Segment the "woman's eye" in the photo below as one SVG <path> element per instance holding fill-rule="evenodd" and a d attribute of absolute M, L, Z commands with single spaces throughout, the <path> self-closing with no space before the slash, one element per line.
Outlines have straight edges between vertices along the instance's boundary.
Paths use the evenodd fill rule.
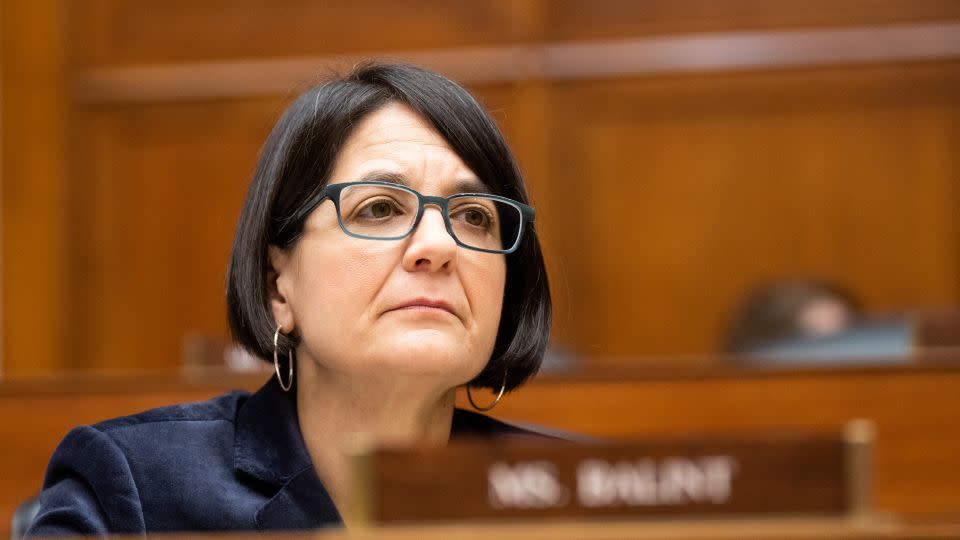
<path fill-rule="evenodd" d="M 398 213 L 396 205 L 386 200 L 380 200 L 368 204 L 362 208 L 359 214 L 363 217 L 377 219 L 381 219 L 390 217 Z"/>
<path fill-rule="evenodd" d="M 459 218 L 466 224 L 479 229 L 488 229 L 491 225 L 491 219 L 486 212 L 481 209 L 475 208 L 469 208 L 459 212 Z"/>
<path fill-rule="evenodd" d="M 480 212 L 475 210 L 470 211 L 466 212 L 466 219 L 469 224 L 480 227 L 484 226 L 486 222 L 486 216 Z"/>

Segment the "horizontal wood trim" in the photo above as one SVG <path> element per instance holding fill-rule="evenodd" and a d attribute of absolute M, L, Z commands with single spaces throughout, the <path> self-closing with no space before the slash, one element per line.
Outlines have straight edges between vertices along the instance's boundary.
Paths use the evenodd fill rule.
<path fill-rule="evenodd" d="M 620 540 L 626 538 L 637 540 L 659 540 L 665 538 L 692 540 L 739 540 L 745 538 L 759 538 L 789 540 L 810 540 L 828 538 L 834 540 L 879 539 L 955 539 L 960 533 L 960 523 L 952 516 L 935 523 L 919 523 L 892 519 L 886 516 L 872 516 L 866 519 L 826 518 L 802 518 L 794 517 L 779 519 L 762 518 L 710 519 L 580 520 L 514 521 L 486 524 L 477 522 L 380 526 L 363 529 L 363 538 L 370 540 L 446 540 L 450 538 L 513 540 L 526 540 L 530 538 L 549 538 L 555 540 Z M 355 537 L 355 530 L 319 530 L 314 537 L 318 540 L 349 540 Z M 262 534 L 254 540 L 276 539 L 278 535 Z"/>
<path fill-rule="evenodd" d="M 73 94 L 79 102 L 89 104 L 217 99 L 286 94 L 328 72 L 344 70 L 366 57 L 398 59 L 429 67 L 468 84 L 477 84 L 545 79 L 579 79 L 664 74 L 776 69 L 852 64 L 935 60 L 960 57 L 960 23 L 929 23 L 826 29 L 705 33 L 621 40 L 568 42 L 387 52 L 383 54 L 307 57 L 95 69 L 79 72 Z"/>
<path fill-rule="evenodd" d="M 428 67 L 467 83 L 477 83 L 522 80 L 542 71 L 537 65 L 535 48 L 522 46 L 471 47 L 434 51 L 407 51 L 359 56 L 330 56 L 265 60 L 250 60 L 121 68 L 94 69 L 81 72 L 75 86 L 75 96 L 78 101 L 89 104 L 241 98 L 270 95 L 281 95 L 296 91 L 298 87 L 322 78 L 324 74 L 344 72 L 365 58 L 405 61 Z"/>
<path fill-rule="evenodd" d="M 745 69 L 775 69 L 811 66 L 943 59 L 960 55 L 960 24 L 927 24 L 772 32 L 740 32 L 686 35 L 634 40 L 557 44 L 545 47 L 547 72 L 550 77 L 560 79 L 712 71 L 735 71 Z"/>
<path fill-rule="evenodd" d="M 548 38 L 558 40 L 603 39 L 622 37 L 744 30 L 762 30 L 867 26 L 957 19 L 960 15 L 960 3 L 940 0 L 805 0 L 801 2 L 752 0 L 643 0 L 550 0 L 545 30 Z"/>
<path fill-rule="evenodd" d="M 441 48 L 554 41 L 629 38 L 708 32 L 846 27 L 956 20 L 960 17 L 960 4 L 954 0 L 818 0 L 789 1 L 749 0 L 479 0 L 452 2 L 448 0 L 366 0 L 359 2 L 352 0 L 205 0 L 199 3 L 182 0 L 91 0 L 68 3 L 72 58 L 78 67 L 124 66 L 359 53 L 433 47 Z"/>
<path fill-rule="evenodd" d="M 660 383 L 681 380 L 712 380 L 781 379 L 795 377 L 843 378 L 854 377 L 887 377 L 914 374 L 943 374 L 947 376 L 960 376 L 960 350 L 950 350 L 939 353 L 915 356 L 900 364 L 869 364 L 845 365 L 841 363 L 782 367 L 744 364 L 727 357 L 705 356 L 672 366 L 667 363 L 672 357 L 655 362 L 656 366 L 644 366 L 642 358 L 598 357 L 583 359 L 582 368 L 565 371 L 543 371 L 527 384 L 542 386 L 611 382 Z M 52 374 L 0 378 L 0 398 L 78 395 L 209 392 L 236 389 L 255 391 L 274 375 L 272 364 L 264 363 L 261 368 L 249 371 L 240 371 L 218 366 L 184 367 L 180 369 L 76 370 L 62 370 Z"/>

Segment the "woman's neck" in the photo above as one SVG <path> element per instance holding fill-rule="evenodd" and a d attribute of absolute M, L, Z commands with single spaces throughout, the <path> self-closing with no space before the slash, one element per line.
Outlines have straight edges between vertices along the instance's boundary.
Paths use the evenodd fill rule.
<path fill-rule="evenodd" d="M 341 514 L 347 509 L 350 496 L 350 458 L 360 448 L 392 447 L 418 445 L 443 445 L 448 441 L 451 427 L 455 390 L 425 390 L 421 381 L 395 377 L 373 380 L 353 381 L 342 375 L 330 373 L 311 361 L 301 361 L 297 367 L 297 408 L 301 433 L 318 474 Z M 343 515 L 348 524 L 350 516 Z"/>

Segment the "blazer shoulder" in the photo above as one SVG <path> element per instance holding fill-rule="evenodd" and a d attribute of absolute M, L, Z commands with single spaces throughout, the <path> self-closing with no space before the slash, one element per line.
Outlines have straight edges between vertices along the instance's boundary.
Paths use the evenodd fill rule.
<path fill-rule="evenodd" d="M 249 392 L 241 391 L 232 391 L 205 401 L 159 407 L 131 415 L 114 418 L 94 424 L 92 428 L 105 433 L 111 433 L 127 427 L 170 422 L 234 421 L 237 411 L 249 396 Z"/>
<path fill-rule="evenodd" d="M 205 503 L 218 498 L 205 490 L 203 499 L 189 499 L 198 486 L 214 485 L 222 487 L 217 494 L 228 498 L 237 494 L 229 489 L 234 486 L 233 445 L 237 411 L 249 396 L 247 392 L 235 391 L 201 402 L 167 406 L 75 428 L 66 435 L 51 457 L 40 498 L 40 511 L 30 530 L 32 536 L 54 536 L 65 534 L 99 535 L 118 532 L 132 534 L 176 528 L 184 511 L 183 500 L 189 501 L 189 509 L 216 515 Z"/>
<path fill-rule="evenodd" d="M 89 426 L 80 426 L 70 431 L 56 449 L 48 465 L 38 513 L 28 532 L 28 536 L 58 536 L 67 534 L 104 535 L 110 532 L 136 533 L 145 531 L 145 524 L 139 492 L 123 450 L 106 434 Z"/>

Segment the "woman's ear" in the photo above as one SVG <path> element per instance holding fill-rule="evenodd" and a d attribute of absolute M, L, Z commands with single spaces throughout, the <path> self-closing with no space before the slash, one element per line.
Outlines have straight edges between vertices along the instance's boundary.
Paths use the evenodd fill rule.
<path fill-rule="evenodd" d="M 277 246 L 269 245 L 268 249 L 269 267 L 267 273 L 267 286 L 270 303 L 275 322 L 281 326 L 281 333 L 288 334 L 295 329 L 295 320 L 290 300 L 291 286 L 290 279 L 293 274 L 293 270 L 290 266 L 293 260 L 290 253 Z"/>

